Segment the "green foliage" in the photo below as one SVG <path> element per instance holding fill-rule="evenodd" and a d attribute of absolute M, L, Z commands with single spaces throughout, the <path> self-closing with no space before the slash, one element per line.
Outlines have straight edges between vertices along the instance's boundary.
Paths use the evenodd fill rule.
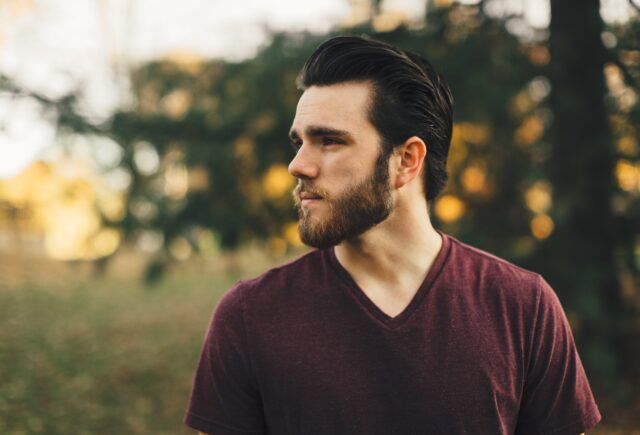
<path fill-rule="evenodd" d="M 296 72 L 310 48 L 302 48 L 281 34 L 253 60 L 237 64 L 214 61 L 199 65 L 194 73 L 169 62 L 157 62 L 146 65 L 133 73 L 133 81 L 139 103 L 134 111 L 116 114 L 111 129 L 127 151 L 125 163 L 134 176 L 128 200 L 143 199 L 154 203 L 159 211 L 153 219 L 144 221 L 129 213 L 123 225 L 132 233 L 140 226 L 156 228 L 163 232 L 168 244 L 174 236 L 186 233 L 195 226 L 211 227 L 217 232 L 223 247 L 235 247 L 245 240 L 282 234 L 282 224 L 295 218 L 290 202 L 265 195 L 260 181 L 272 164 L 286 162 L 291 156 L 287 135 L 298 95 L 294 83 Z M 141 141 L 150 143 L 167 164 L 177 163 L 206 172 L 207 185 L 189 192 L 185 198 L 172 199 L 149 187 L 164 173 L 141 175 L 132 161 L 136 144 Z M 168 105 L 171 97 L 180 93 L 190 102 L 178 113 Z"/>
<path fill-rule="evenodd" d="M 321 41 L 330 36 L 276 34 L 254 59 L 239 63 L 212 61 L 191 69 L 166 61 L 148 63 L 132 73 L 138 103 L 134 110 L 117 114 L 110 130 L 127 150 L 125 164 L 134 176 L 128 200 L 142 200 L 154 203 L 158 213 L 151 219 L 140 219 L 130 212 L 121 225 L 132 235 L 140 227 L 159 229 L 165 236 L 166 242 L 199 226 L 215 229 L 223 247 L 233 247 L 249 239 L 281 235 L 283 224 L 295 219 L 288 195 L 266 197 L 262 180 L 267 170 L 274 164 L 286 165 L 292 156 L 287 137 L 299 93 L 295 87 L 295 78 L 305 59 Z M 528 231 L 528 216 L 521 199 L 522 178 L 531 172 L 531 156 L 512 145 L 514 132 L 522 119 L 522 114 L 513 114 L 510 103 L 540 71 L 527 58 L 516 38 L 508 33 L 501 22 L 466 13 L 460 8 L 432 16 L 426 30 L 412 31 L 402 27 L 393 32 L 377 34 L 368 26 L 349 30 L 356 34 L 365 33 L 423 54 L 448 78 L 454 91 L 456 121 L 480 124 L 491 135 L 478 144 L 468 143 L 468 158 L 451 168 L 451 191 L 470 205 L 463 219 L 451 228 L 469 240 L 506 255 L 517 238 Z M 209 185 L 176 201 L 150 187 L 164 174 L 140 175 L 132 161 L 135 146 L 140 140 L 152 144 L 160 155 L 168 160 L 174 154 L 190 168 L 205 168 Z M 460 187 L 459 176 L 468 162 L 480 162 L 489 174 L 495 190 L 489 195 L 470 194 Z M 189 102 L 184 110 L 171 111 L 171 98 L 181 94 Z M 495 219 L 499 208 L 508 219 Z"/>

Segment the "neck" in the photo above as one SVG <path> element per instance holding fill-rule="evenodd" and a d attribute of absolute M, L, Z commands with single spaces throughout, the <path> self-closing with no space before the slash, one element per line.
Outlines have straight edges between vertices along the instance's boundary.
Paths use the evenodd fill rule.
<path fill-rule="evenodd" d="M 425 200 L 420 201 L 409 201 L 397 204 L 388 219 L 354 239 L 342 242 L 335 247 L 335 254 L 340 263 L 354 276 L 366 276 L 370 279 L 389 284 L 396 284 L 424 277 L 431 266 L 440 249 L 442 242 L 441 237 L 431 224 Z"/>

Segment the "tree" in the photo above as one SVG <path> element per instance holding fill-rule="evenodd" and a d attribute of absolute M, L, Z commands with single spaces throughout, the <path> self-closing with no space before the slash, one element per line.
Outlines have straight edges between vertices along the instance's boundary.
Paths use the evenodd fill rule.
<path fill-rule="evenodd" d="M 548 166 L 548 175 L 553 187 L 553 206 L 552 215 L 555 225 L 553 233 L 538 252 L 537 261 L 541 270 L 545 271 L 552 285 L 566 295 L 566 303 L 580 313 L 583 320 L 579 338 L 584 348 L 587 365 L 612 378 L 626 361 L 631 362 L 627 347 L 630 315 L 622 298 L 620 284 L 621 262 L 617 260 L 638 231 L 627 225 L 620 225 L 625 220 L 615 214 L 612 206 L 620 188 L 616 185 L 615 171 L 617 156 L 609 117 L 610 113 L 605 100 L 607 93 L 603 71 L 611 55 L 604 46 L 601 36 L 604 28 L 599 12 L 599 0 L 575 1 L 563 1 L 551 0 L 551 17 L 549 43 L 551 61 L 548 69 L 551 91 L 549 106 L 554 116 L 549 136 L 552 146 Z"/>

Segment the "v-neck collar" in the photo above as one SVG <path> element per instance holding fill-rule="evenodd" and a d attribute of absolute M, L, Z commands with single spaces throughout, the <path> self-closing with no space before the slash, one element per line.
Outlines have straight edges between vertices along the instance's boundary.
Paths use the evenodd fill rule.
<path fill-rule="evenodd" d="M 365 293 L 358 285 L 349 273 L 338 260 L 335 254 L 334 246 L 325 250 L 328 255 L 330 263 L 333 267 L 349 291 L 355 298 L 361 307 L 374 317 L 386 327 L 390 329 L 396 329 L 403 325 L 411 316 L 421 304 L 429 292 L 434 282 L 442 270 L 450 251 L 451 242 L 449 236 L 439 230 L 435 230 L 442 236 L 442 244 L 425 278 L 412 299 L 402 312 L 394 317 L 390 316 L 380 309 Z"/>

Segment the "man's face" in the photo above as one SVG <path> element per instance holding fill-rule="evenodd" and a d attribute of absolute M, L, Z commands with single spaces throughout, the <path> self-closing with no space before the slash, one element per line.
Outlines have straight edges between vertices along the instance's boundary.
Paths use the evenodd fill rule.
<path fill-rule="evenodd" d="M 356 237 L 387 218 L 392 210 L 392 198 L 389 185 L 388 156 L 381 156 L 380 138 L 378 132 L 368 119 L 370 84 L 349 82 L 330 86 L 313 86 L 306 90 L 299 101 L 290 136 L 299 151 L 289 165 L 289 172 L 298 178 L 298 184 L 293 193 L 300 220 L 298 226 L 301 238 L 308 245 L 320 248 L 325 248 Z"/>

